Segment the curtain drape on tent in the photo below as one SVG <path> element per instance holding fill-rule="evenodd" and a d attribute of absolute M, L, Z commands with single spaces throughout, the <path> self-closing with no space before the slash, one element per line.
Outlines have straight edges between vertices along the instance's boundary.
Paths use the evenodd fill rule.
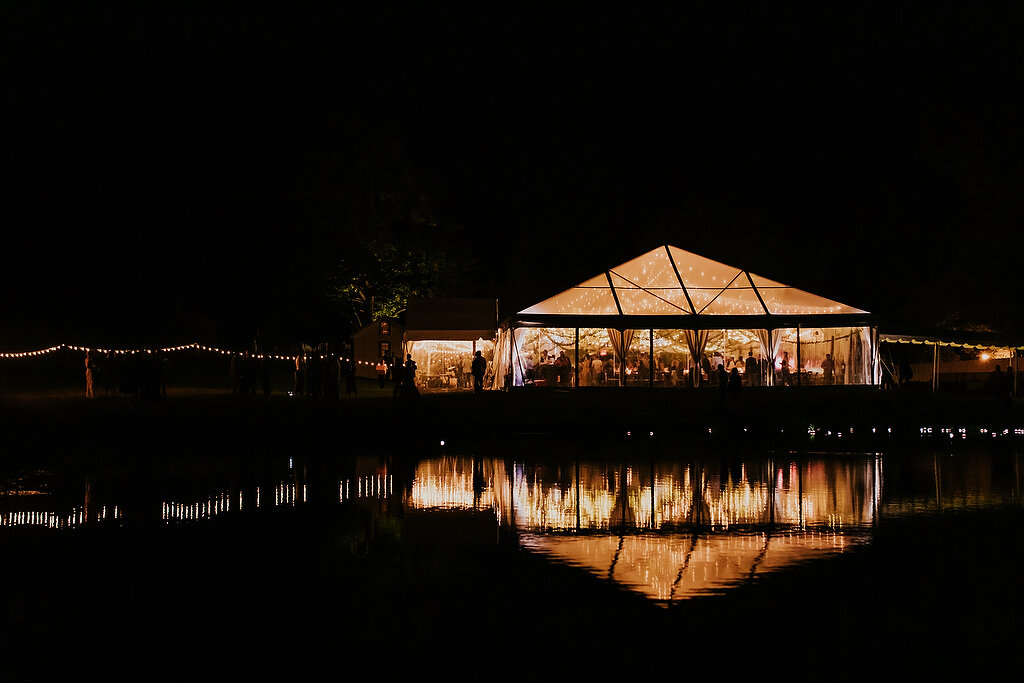
<path fill-rule="evenodd" d="M 694 369 L 691 373 L 691 386 L 698 386 L 699 382 L 697 378 L 700 376 L 700 361 L 709 338 L 709 330 L 685 330 L 684 333 L 688 349 L 690 354 Z"/>
<path fill-rule="evenodd" d="M 511 383 L 511 347 L 512 331 L 507 329 L 505 330 L 499 330 L 494 349 L 493 362 L 494 368 L 491 389 L 503 389 Z"/>
<path fill-rule="evenodd" d="M 619 384 L 623 385 L 625 381 L 624 369 L 625 367 L 625 354 L 630 347 L 635 331 L 631 329 L 621 331 L 608 328 L 607 331 L 611 342 L 618 366 L 617 370 L 619 374 Z"/>
<path fill-rule="evenodd" d="M 880 357 L 878 332 L 877 328 L 862 328 L 862 339 L 866 344 L 868 351 L 863 362 L 867 372 L 865 376 L 869 378 L 869 382 L 875 385 L 880 385 L 882 377 L 882 369 L 879 361 Z"/>
<path fill-rule="evenodd" d="M 527 328 L 515 328 L 509 338 L 510 349 L 512 386 L 524 386 L 527 375 L 527 369 L 523 358 L 522 351 L 523 339 L 527 332 Z"/>
<path fill-rule="evenodd" d="M 774 386 L 775 363 L 781 343 L 782 331 L 777 329 L 770 330 L 764 329 L 757 329 L 755 331 L 761 347 L 761 352 L 762 362 L 767 364 L 767 373 L 766 378 L 767 386 Z"/>

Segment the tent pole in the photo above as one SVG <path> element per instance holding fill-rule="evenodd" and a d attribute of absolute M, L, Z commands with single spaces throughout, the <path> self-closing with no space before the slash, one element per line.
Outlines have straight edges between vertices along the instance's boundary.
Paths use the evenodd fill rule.
<path fill-rule="evenodd" d="M 801 345 L 800 326 L 798 323 L 797 328 L 797 363 L 796 367 L 797 375 L 797 381 L 798 387 L 802 385 L 802 381 L 801 372 L 802 368 L 801 355 Z"/>
<path fill-rule="evenodd" d="M 937 341 L 933 345 L 933 356 L 932 379 L 932 391 L 933 395 L 937 393 L 938 381 L 939 350 L 939 345 Z"/>
<path fill-rule="evenodd" d="M 1020 350 L 1014 347 L 1011 351 L 1014 369 L 1013 393 L 1014 397 L 1019 396 L 1019 386 L 1018 381 Z"/>
<path fill-rule="evenodd" d="M 579 386 L 579 328 L 575 327 L 575 352 L 574 375 L 573 387 L 576 388 Z"/>
<path fill-rule="evenodd" d="M 878 356 L 879 354 L 877 336 L 875 333 L 875 328 L 869 328 L 869 340 L 870 364 L 869 368 L 870 372 L 870 384 L 875 387 L 876 384 L 876 365 L 879 359 Z"/>
<path fill-rule="evenodd" d="M 511 321 L 509 326 L 510 334 L 508 347 L 509 361 L 509 371 L 510 377 L 507 389 L 511 391 L 514 386 L 515 382 L 514 352 L 515 342 L 515 326 Z"/>
<path fill-rule="evenodd" d="M 653 329 L 649 329 L 649 361 L 648 365 L 649 375 L 649 385 L 652 389 L 654 385 L 654 352 L 653 333 Z"/>
<path fill-rule="evenodd" d="M 624 347 L 624 329 L 619 329 L 618 331 L 620 340 L 618 358 L 618 382 L 620 387 L 625 387 L 626 350 Z"/>

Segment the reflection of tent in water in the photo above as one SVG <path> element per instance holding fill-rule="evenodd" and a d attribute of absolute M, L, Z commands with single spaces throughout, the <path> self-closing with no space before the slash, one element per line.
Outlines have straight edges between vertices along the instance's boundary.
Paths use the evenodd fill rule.
<path fill-rule="evenodd" d="M 709 371 L 718 363 L 738 369 L 748 384 L 871 384 L 877 380 L 876 335 L 870 313 L 671 246 L 665 245 L 603 272 L 512 316 L 497 341 L 495 386 L 624 386 L 628 385 L 695 386 L 710 379 Z M 563 353 L 572 361 L 571 381 L 564 380 L 565 370 L 550 368 Z"/>
<path fill-rule="evenodd" d="M 656 601 L 668 604 L 677 600 L 721 592 L 762 574 L 781 570 L 796 564 L 833 555 L 850 546 L 866 542 L 866 538 L 843 536 L 831 532 L 793 531 L 774 535 L 766 533 L 751 534 L 665 535 L 528 535 L 523 537 L 523 545 L 550 558 L 588 571 L 599 577 L 611 579 Z"/>

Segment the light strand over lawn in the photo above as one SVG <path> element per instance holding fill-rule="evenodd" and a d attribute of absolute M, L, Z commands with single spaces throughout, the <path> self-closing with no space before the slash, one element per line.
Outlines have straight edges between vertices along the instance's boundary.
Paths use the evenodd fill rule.
<path fill-rule="evenodd" d="M 138 354 L 167 353 L 192 350 L 196 350 L 230 356 L 241 352 L 194 343 L 170 347 L 130 349 L 118 349 L 62 344 L 32 351 L 14 352 L 0 352 L 0 358 L 25 358 L 42 356 L 62 350 L 67 350 L 77 352 L 87 352 L 96 351 L 104 354 L 111 353 L 126 355 Z M 292 361 L 295 356 L 290 356 L 271 354 L 254 354 L 252 358 Z M 355 361 L 359 364 L 372 365 L 376 363 L 367 361 Z M 350 362 L 352 358 L 339 357 L 341 361 Z M 325 354 L 320 354 L 320 359 L 327 358 Z"/>

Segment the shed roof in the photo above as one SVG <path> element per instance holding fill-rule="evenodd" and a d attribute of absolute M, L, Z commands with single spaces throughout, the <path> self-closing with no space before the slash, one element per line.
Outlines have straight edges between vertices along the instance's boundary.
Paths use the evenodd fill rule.
<path fill-rule="evenodd" d="M 431 340 L 462 340 L 493 339 L 497 328 L 497 303 L 495 299 L 464 298 L 441 298 L 411 297 L 408 302 L 406 311 L 405 336 L 406 341 Z"/>

